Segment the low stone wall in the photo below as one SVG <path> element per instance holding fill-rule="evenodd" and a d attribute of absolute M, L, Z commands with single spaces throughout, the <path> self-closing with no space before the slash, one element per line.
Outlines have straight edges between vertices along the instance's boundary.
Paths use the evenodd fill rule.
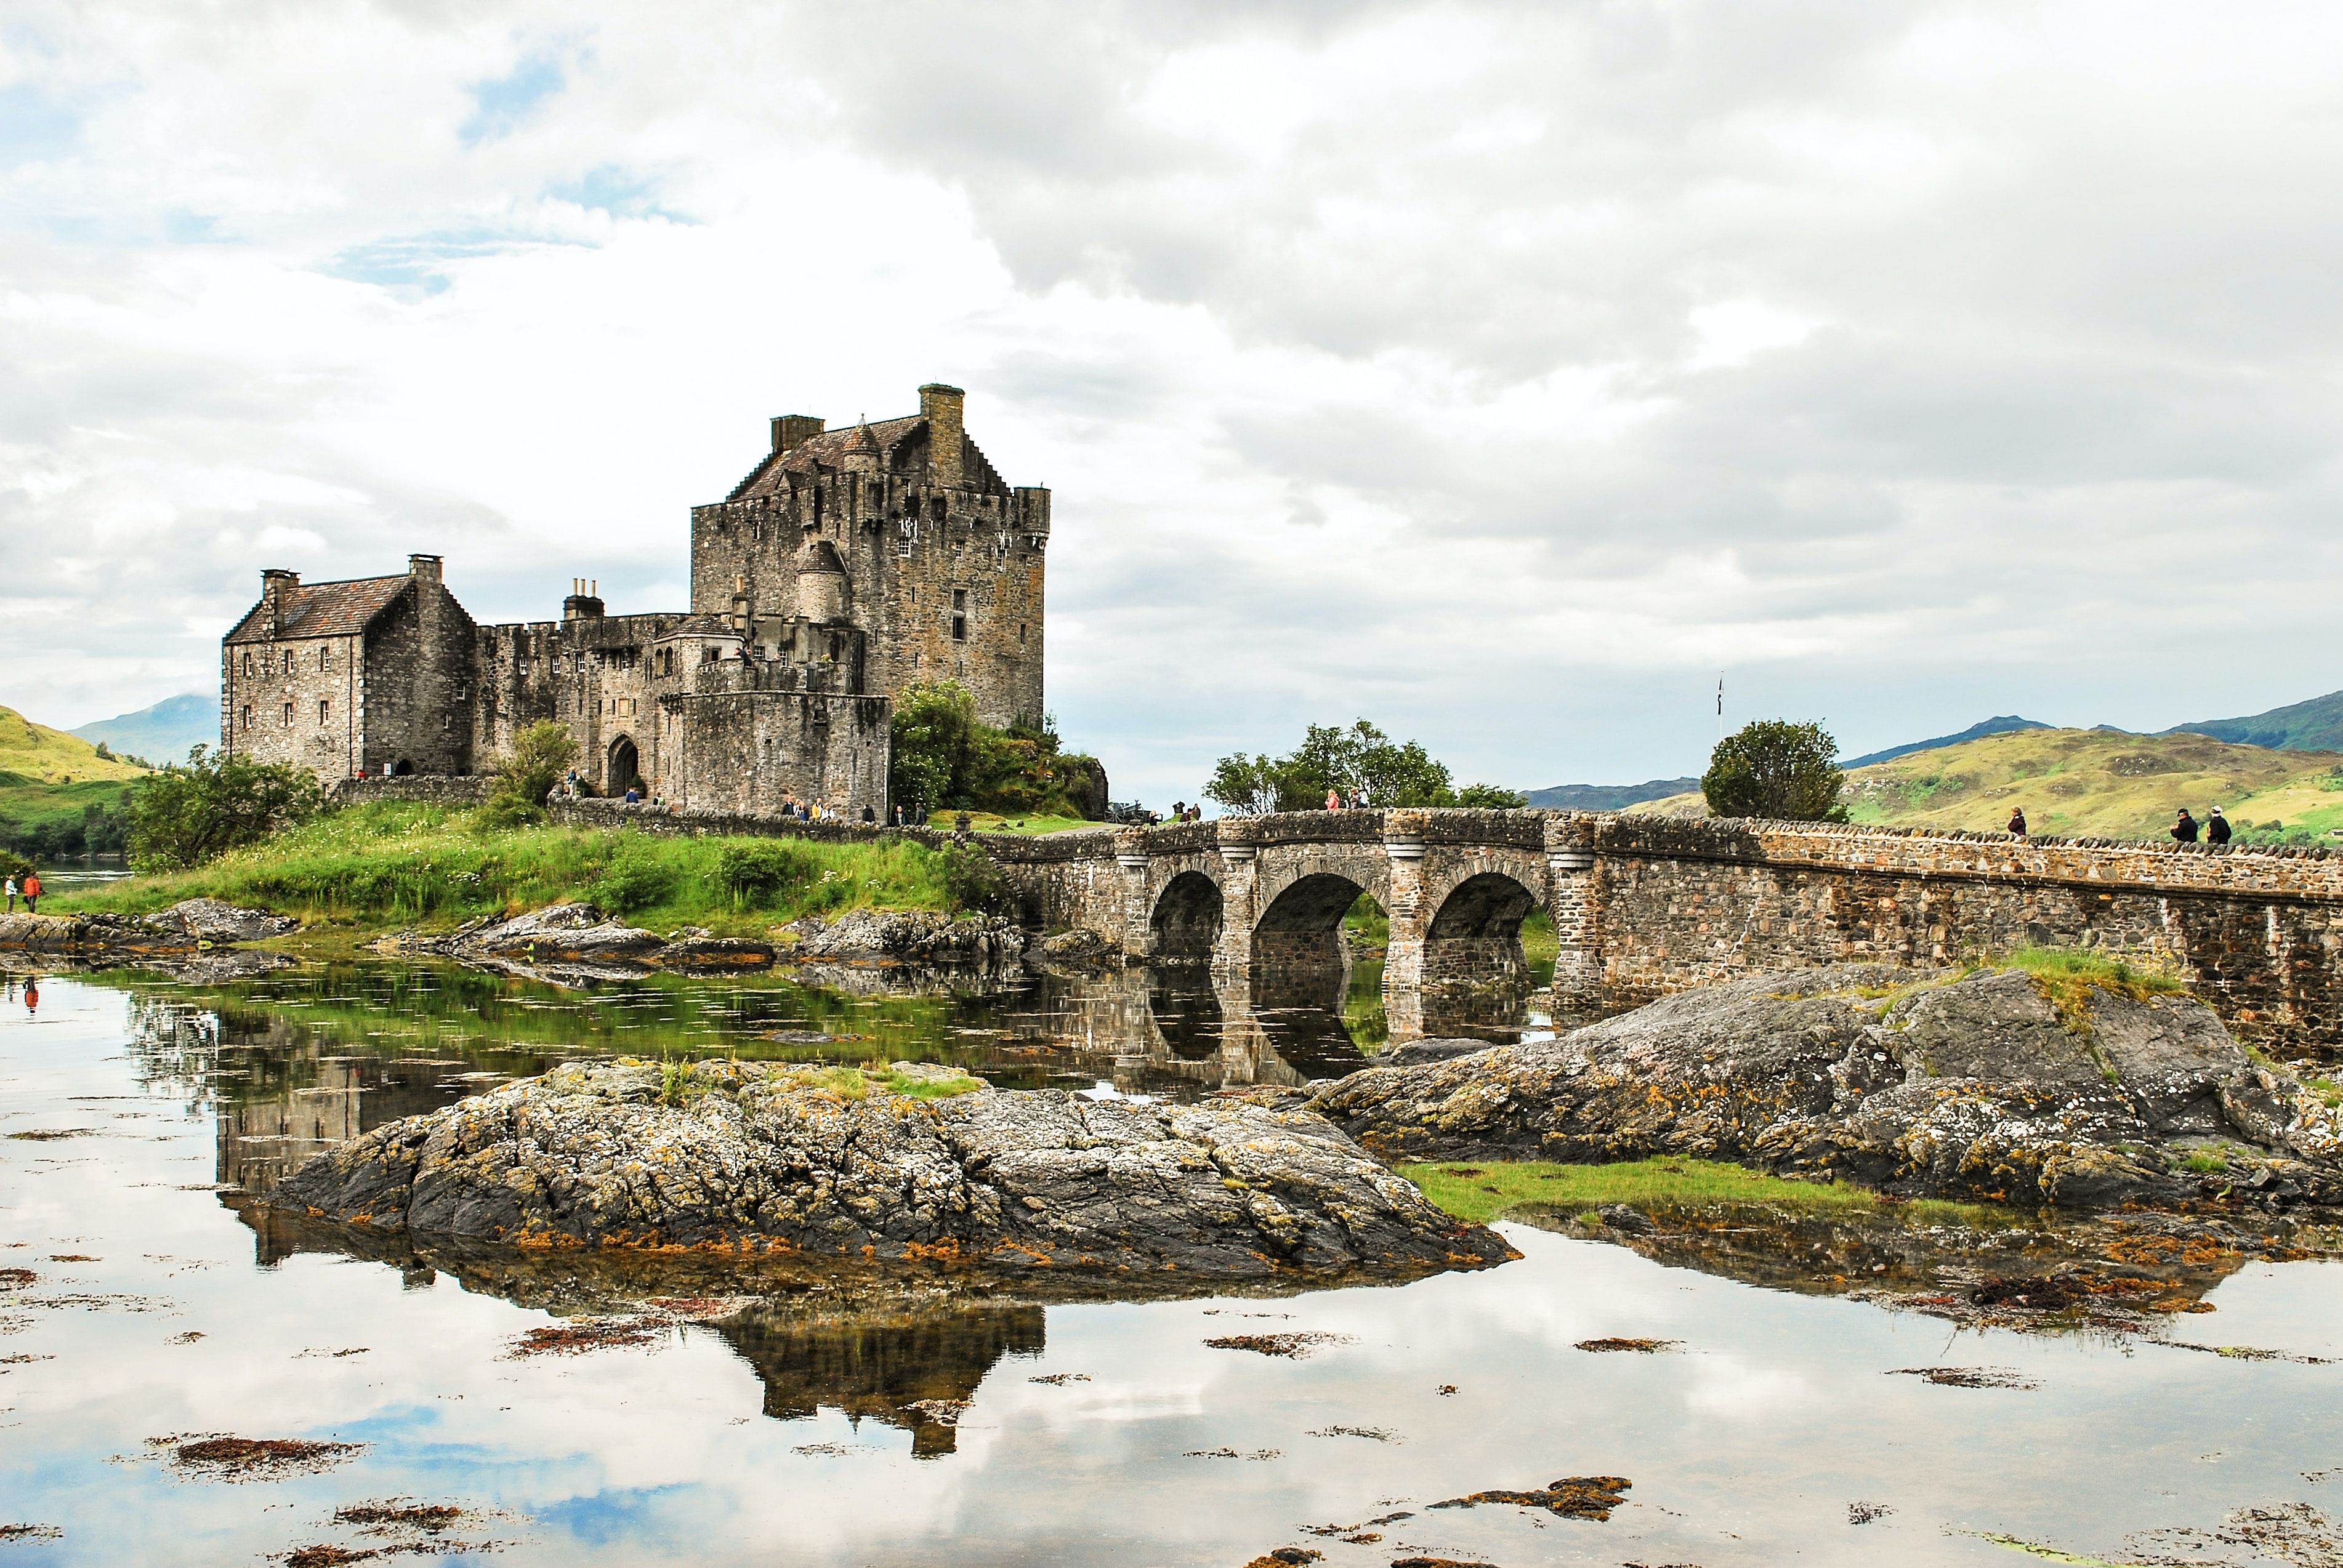
<path fill-rule="evenodd" d="M 2168 964 L 2239 1032 L 2289 1047 L 2333 1050 L 2343 1040 L 2343 858 L 2318 849 L 2257 849 L 1907 830 L 1837 825 L 1683 820 L 1632 814 L 1556 823 L 1554 839 L 1591 848 L 1593 865 L 1564 877 L 1584 928 L 1575 961 L 1556 973 L 1559 1005 L 1607 1010 L 1756 970 L 1865 959 L 1900 963 L 1941 963 L 2029 946 L 2087 948 Z"/>
<path fill-rule="evenodd" d="M 377 800 L 413 801 L 460 806 L 475 806 L 486 801 L 492 780 L 486 775 L 418 775 L 339 779 L 327 790 L 327 805 L 335 808 Z"/>

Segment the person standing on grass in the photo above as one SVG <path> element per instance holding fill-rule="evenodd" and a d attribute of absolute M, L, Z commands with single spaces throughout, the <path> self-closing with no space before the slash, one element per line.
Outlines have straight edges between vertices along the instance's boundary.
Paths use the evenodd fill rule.
<path fill-rule="evenodd" d="M 18 891 L 17 883 L 12 874 L 5 879 L 5 892 L 7 913 L 13 914 Z"/>
<path fill-rule="evenodd" d="M 2199 835 L 2198 824 L 2186 807 L 2179 809 L 2175 824 L 2169 830 L 2169 836 L 2178 844 L 2193 844 L 2197 842 Z"/>
<path fill-rule="evenodd" d="M 2225 845 L 2230 841 L 2232 835 L 2231 826 L 2217 805 L 2211 809 L 2206 829 L 2206 839 L 2213 845 Z"/>
<path fill-rule="evenodd" d="M 28 914 L 37 914 L 37 900 L 42 890 L 40 880 L 36 870 L 28 872 L 22 885 L 22 891 Z"/>

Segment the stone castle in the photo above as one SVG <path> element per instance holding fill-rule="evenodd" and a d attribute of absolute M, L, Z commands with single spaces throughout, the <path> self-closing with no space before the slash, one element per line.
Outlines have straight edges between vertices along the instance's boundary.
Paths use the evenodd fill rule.
<path fill-rule="evenodd" d="M 805 415 L 772 418 L 769 450 L 723 501 L 691 509 L 690 611 L 608 616 L 593 584 L 574 580 L 559 621 L 478 626 L 443 583 L 440 557 L 413 555 L 406 575 L 307 584 L 289 570 L 264 570 L 260 600 L 223 639 L 221 750 L 311 768 L 323 781 L 412 774 L 458 776 L 486 770 L 528 724 L 558 719 L 578 740 L 582 775 L 604 795 L 634 786 L 686 809 L 770 812 L 790 795 L 852 819 L 888 819 L 892 697 L 915 681 L 956 678 L 974 693 L 980 719 L 998 727 L 1043 715 L 1044 559 L 1051 515 L 1046 488 L 1007 486 L 965 431 L 960 388 L 920 387 L 919 414 L 835 430 Z"/>

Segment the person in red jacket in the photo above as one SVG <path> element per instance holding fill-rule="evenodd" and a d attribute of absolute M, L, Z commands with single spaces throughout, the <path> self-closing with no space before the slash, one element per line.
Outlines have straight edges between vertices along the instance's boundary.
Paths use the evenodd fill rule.
<path fill-rule="evenodd" d="M 37 913 L 37 901 L 42 890 L 41 883 L 36 871 L 27 873 L 22 886 L 22 890 L 27 913 Z"/>

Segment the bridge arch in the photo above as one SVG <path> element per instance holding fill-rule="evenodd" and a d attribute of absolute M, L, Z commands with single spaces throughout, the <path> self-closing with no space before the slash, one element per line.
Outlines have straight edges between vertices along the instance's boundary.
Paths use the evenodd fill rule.
<path fill-rule="evenodd" d="M 1155 897 L 1150 920 L 1148 951 L 1158 960 L 1209 960 L 1220 938 L 1223 913 L 1222 892 L 1218 883 L 1201 870 L 1182 869 L 1167 880 Z"/>
<path fill-rule="evenodd" d="M 1526 985 L 1529 971 L 1521 940 L 1522 922 L 1544 904 L 1544 868 L 1532 861 L 1517 866 L 1492 866 L 1483 855 L 1453 869 L 1443 888 L 1425 888 L 1423 904 L 1430 913 L 1423 927 L 1423 950 L 1416 978 L 1423 988 L 1513 989 Z"/>
<path fill-rule="evenodd" d="M 1341 972 L 1348 967 L 1349 956 L 1342 929 L 1345 917 L 1363 894 L 1374 897 L 1381 906 L 1389 896 L 1387 884 L 1381 889 L 1339 871 L 1304 869 L 1266 897 L 1252 930 L 1252 952 L 1254 964 L 1292 971 Z"/>

